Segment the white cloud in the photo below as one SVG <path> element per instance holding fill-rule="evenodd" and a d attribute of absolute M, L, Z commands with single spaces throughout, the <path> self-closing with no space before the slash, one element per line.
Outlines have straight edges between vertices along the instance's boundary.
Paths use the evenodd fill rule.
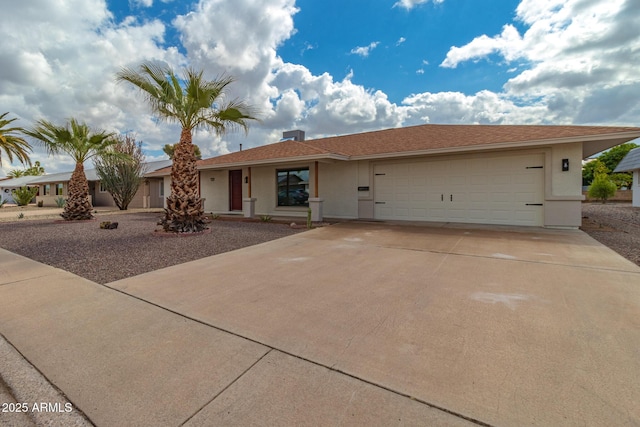
<path fill-rule="evenodd" d="M 640 63 L 640 32 L 635 30 L 640 26 L 640 2 L 621 0 L 523 0 L 516 9 L 516 18 L 528 28 L 521 36 L 513 25 L 507 24 L 500 35 L 492 37 L 485 35 L 477 37 L 465 46 L 451 48 L 441 66 L 453 68 L 466 61 L 479 61 L 493 54 L 501 56 L 507 64 L 516 63 L 517 67 L 511 67 L 509 73 L 521 71 L 504 84 L 505 94 L 513 98 L 529 99 L 534 97 L 549 103 L 550 117 L 559 122 L 594 123 L 609 120 L 617 121 L 630 116 L 626 112 L 613 108 L 611 102 L 621 103 L 617 90 L 621 86 L 633 89 L 640 81 L 635 64 Z M 638 104 L 627 100 L 621 104 L 634 111 L 638 111 Z M 582 109 L 586 102 L 593 109 L 591 114 L 575 113 Z M 603 103 L 598 105 L 591 102 L 595 93 L 599 94 L 598 99 Z M 607 98 L 604 94 L 611 94 L 610 103 L 604 102 Z"/>
<path fill-rule="evenodd" d="M 396 43 L 396 46 L 398 46 L 402 44 L 406 41 L 406 38 L 404 37 L 400 37 Z"/>
<path fill-rule="evenodd" d="M 403 125 L 426 123 L 479 124 L 540 124 L 540 118 L 546 114 L 546 106 L 537 104 L 524 107 L 517 105 L 506 96 L 497 94 L 490 91 L 481 91 L 474 95 L 467 95 L 457 92 L 423 93 L 406 97 L 402 103 L 406 107 L 407 118 Z"/>
<path fill-rule="evenodd" d="M 151 7 L 153 4 L 153 0 L 129 0 L 130 5 L 136 7 L 134 6 L 143 7 Z"/>
<path fill-rule="evenodd" d="M 479 35 L 464 46 L 451 49 L 441 65 L 452 68 L 469 61 L 479 61 L 496 54 L 508 65 L 510 78 L 500 93 L 483 91 L 473 94 L 451 92 L 411 94 L 399 104 L 391 102 L 383 91 L 370 90 L 353 82 L 353 73 L 343 76 L 312 72 L 303 65 L 284 62 L 278 55 L 278 48 L 295 33 L 293 18 L 298 11 L 293 0 L 200 0 L 192 12 L 173 21 L 187 54 L 164 46 L 165 26 L 161 21 L 138 22 L 134 17 L 115 24 L 103 0 L 60 0 L 54 4 L 48 0 L 31 0 L 28 8 L 24 2 L 14 2 L 2 9 L 11 19 L 0 25 L 0 103 L 25 126 L 42 117 L 61 124 L 70 116 L 87 121 L 90 125 L 119 132 L 135 131 L 148 152 L 179 139 L 178 126 L 155 121 L 141 97 L 132 88 L 114 83 L 114 73 L 122 66 L 136 65 L 144 60 L 158 60 L 177 68 L 188 65 L 204 69 L 210 78 L 225 72 L 238 78 L 230 94 L 247 100 L 261 110 L 261 122 L 253 125 L 247 138 L 241 133 L 217 137 L 203 131 L 193 135 L 206 157 L 237 150 L 240 143 L 246 148 L 280 140 L 282 130 L 302 128 L 310 138 L 424 123 L 636 123 L 640 113 L 640 82 L 636 66 L 640 61 L 640 3 L 620 0 L 523 0 L 516 11 L 522 32 L 507 22 L 501 33 L 492 37 Z M 40 160 L 49 173 L 71 169 L 67 158 L 51 158 L 39 147 L 32 160 Z M 403 1 L 396 4 L 409 9 L 427 1 Z M 379 45 L 376 41 L 356 53 L 365 56 Z M 421 74 L 429 63 L 425 59 L 416 73 Z M 13 167 L 3 163 L 4 172 Z"/>
<path fill-rule="evenodd" d="M 409 10 L 421 4 L 427 3 L 429 0 L 400 0 L 394 4 L 393 7 L 401 7 L 405 9 Z M 444 2 L 444 0 L 430 0 L 435 4 L 439 4 Z"/>
<path fill-rule="evenodd" d="M 371 43 L 367 46 L 358 47 L 354 48 L 350 51 L 351 54 L 355 54 L 364 57 L 368 57 L 371 51 L 376 48 L 379 44 L 380 42 L 376 41 Z"/>
<path fill-rule="evenodd" d="M 505 25 L 501 34 L 492 38 L 485 35 L 476 38 L 468 44 L 462 47 L 452 47 L 449 51 L 441 66 L 447 68 L 456 68 L 459 63 L 474 59 L 483 58 L 494 53 L 500 53 L 506 60 L 510 61 L 519 57 L 523 51 L 522 40 L 516 28 L 511 25 Z"/>

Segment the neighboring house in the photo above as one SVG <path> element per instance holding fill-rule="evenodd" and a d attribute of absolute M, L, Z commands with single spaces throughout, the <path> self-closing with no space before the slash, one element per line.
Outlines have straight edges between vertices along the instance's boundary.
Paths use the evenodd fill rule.
<path fill-rule="evenodd" d="M 12 191 L 18 188 L 26 186 L 31 187 L 37 187 L 37 184 L 33 183 L 36 179 L 40 178 L 40 176 L 24 176 L 16 178 L 8 178 L 0 180 L 0 197 L 8 203 L 12 204 L 16 203 L 12 195 Z"/>
<path fill-rule="evenodd" d="M 556 227 L 577 227 L 581 225 L 582 180 L 581 167 L 583 159 L 611 147 L 640 137 L 640 127 L 552 126 L 421 125 L 305 141 L 297 138 L 199 161 L 201 194 L 206 212 L 223 213 L 238 212 L 246 215 L 306 216 L 310 207 L 313 221 L 329 218 L 450 222 Z M 280 184 L 285 175 L 302 178 L 283 198 Z M 302 184 L 309 198 L 301 203 L 291 191 L 299 192 Z M 166 192 L 169 186 L 168 169 L 153 175 L 166 175 Z"/>
<path fill-rule="evenodd" d="M 636 207 L 640 207 L 640 146 L 629 151 L 613 172 L 615 173 L 626 172 L 633 172 L 632 196 L 632 206 Z"/>
<path fill-rule="evenodd" d="M 131 208 L 152 208 L 164 206 L 164 191 L 163 180 L 160 178 L 147 177 L 148 174 L 171 165 L 171 160 L 164 160 L 145 163 L 145 167 L 146 173 L 137 193 L 129 206 Z M 63 173 L 51 174 L 39 176 L 29 182 L 29 186 L 39 186 L 39 194 L 36 198 L 36 201 L 42 201 L 44 206 L 56 206 L 56 201 L 59 197 L 66 198 L 68 191 L 68 184 L 73 172 L 65 172 Z M 116 206 L 111 196 L 100 183 L 99 178 L 95 169 L 86 169 L 85 174 L 88 180 L 90 197 L 92 205 L 97 207 Z"/>

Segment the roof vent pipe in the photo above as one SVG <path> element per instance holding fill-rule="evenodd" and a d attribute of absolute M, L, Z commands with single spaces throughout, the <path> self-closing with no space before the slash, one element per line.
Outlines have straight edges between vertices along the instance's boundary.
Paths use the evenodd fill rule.
<path fill-rule="evenodd" d="M 242 151 L 242 143 L 240 143 L 239 146 L 239 151 Z"/>

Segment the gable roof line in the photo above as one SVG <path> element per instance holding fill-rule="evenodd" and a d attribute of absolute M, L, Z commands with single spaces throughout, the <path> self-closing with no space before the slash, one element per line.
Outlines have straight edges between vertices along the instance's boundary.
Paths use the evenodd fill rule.
<path fill-rule="evenodd" d="M 626 156 L 622 159 L 613 172 L 615 173 L 632 171 L 636 169 L 640 169 L 640 146 L 629 151 Z"/>

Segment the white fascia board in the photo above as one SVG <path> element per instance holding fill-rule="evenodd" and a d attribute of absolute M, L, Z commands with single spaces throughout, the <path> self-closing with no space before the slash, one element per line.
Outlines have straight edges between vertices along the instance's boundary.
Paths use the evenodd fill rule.
<path fill-rule="evenodd" d="M 335 154 L 319 154 L 317 155 L 293 157 L 266 159 L 253 161 L 227 163 L 211 165 L 199 166 L 197 170 L 204 170 L 225 169 L 254 166 L 260 166 L 287 163 L 296 163 L 310 161 L 333 161 L 337 160 L 344 161 L 352 160 L 347 156 Z"/>

